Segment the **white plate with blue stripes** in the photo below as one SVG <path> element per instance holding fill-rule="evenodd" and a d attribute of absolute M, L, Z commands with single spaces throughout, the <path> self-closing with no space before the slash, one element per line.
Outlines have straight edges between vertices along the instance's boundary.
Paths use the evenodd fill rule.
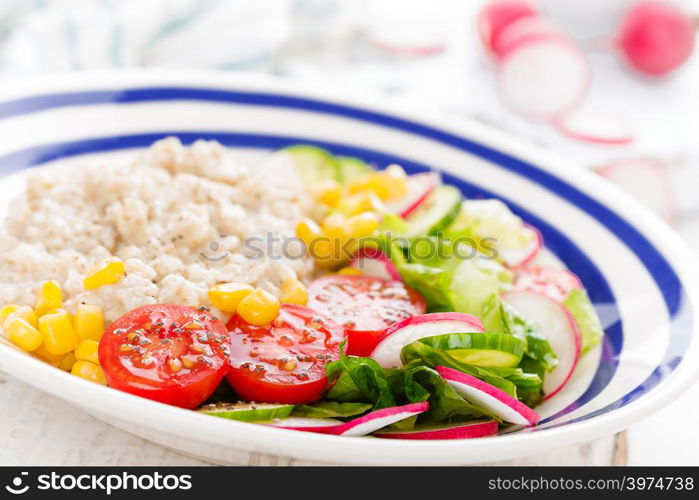
<path fill-rule="evenodd" d="M 696 333 L 699 275 L 696 262 L 670 228 L 643 207 L 592 174 L 503 133 L 466 121 L 433 114 L 412 114 L 267 77 L 213 73 L 125 71 L 44 78 L 4 87 L 0 92 L 0 191 L 8 200 L 23 169 L 75 160 L 79 157 L 103 157 L 128 154 L 172 134 L 189 144 L 197 139 L 213 139 L 248 156 L 296 143 L 316 144 L 338 154 L 348 154 L 378 165 L 400 163 L 411 173 L 435 168 L 468 197 L 497 197 L 508 203 L 525 221 L 541 229 L 548 250 L 581 278 L 603 321 L 606 335 L 601 346 L 583 359 L 566 388 L 537 408 L 544 419 L 539 426 L 490 438 L 422 442 L 339 437 L 290 431 L 217 419 L 135 397 L 75 378 L 5 345 L 0 345 L 0 369 L 58 396 L 123 429 L 184 452 L 225 464 L 245 461 L 251 452 L 315 462 L 366 464 L 466 464 L 532 455 L 617 432 L 677 398 L 696 380 L 699 368 L 699 344 Z"/>

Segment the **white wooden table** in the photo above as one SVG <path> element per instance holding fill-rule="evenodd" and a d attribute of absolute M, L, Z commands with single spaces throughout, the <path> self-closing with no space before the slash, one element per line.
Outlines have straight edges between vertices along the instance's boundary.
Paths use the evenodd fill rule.
<path fill-rule="evenodd" d="M 56 397 L 43 392 L 0 372 L 0 399 L 3 408 L 0 412 L 0 427 L 4 431 L 0 442 L 0 465 L 148 465 L 152 466 L 193 465 L 205 465 L 202 461 L 179 454 L 114 428 L 71 406 Z M 699 384 L 689 389 L 681 399 L 624 433 L 581 445 L 553 451 L 543 456 L 504 462 L 508 465 L 607 465 L 616 464 L 647 465 L 699 465 L 699 427 L 691 425 L 678 425 L 689 415 L 696 414 L 699 404 Z M 677 228 L 699 255 L 699 215 L 693 219 L 684 219 Z M 250 460 L 250 464 L 266 464 L 254 455 Z"/>

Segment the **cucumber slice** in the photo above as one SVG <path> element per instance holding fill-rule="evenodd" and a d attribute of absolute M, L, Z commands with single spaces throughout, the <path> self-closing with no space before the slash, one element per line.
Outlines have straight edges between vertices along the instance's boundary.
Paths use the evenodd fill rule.
<path fill-rule="evenodd" d="M 440 186 L 435 189 L 423 203 L 411 214 L 406 218 L 409 224 L 408 237 L 416 237 L 436 234 L 445 230 L 458 214 L 460 209 L 462 198 L 460 191 L 456 188 L 452 186 Z"/>
<path fill-rule="evenodd" d="M 455 333 L 424 338 L 419 341 L 435 349 L 442 350 L 459 361 L 468 364 L 486 367 L 498 367 L 505 368 L 519 366 L 527 344 L 521 339 L 512 335 L 500 333 L 487 333 L 473 332 L 471 333 Z"/>
<path fill-rule="evenodd" d="M 326 180 L 339 180 L 339 162 L 331 153 L 319 147 L 307 145 L 294 145 L 281 150 L 291 155 L 293 159 L 297 171 L 302 180 L 308 185 L 312 185 L 318 182 Z"/>
<path fill-rule="evenodd" d="M 268 422 L 278 418 L 285 418 L 290 415 L 295 405 L 272 404 L 262 403 L 237 403 L 233 404 L 227 403 L 217 403 L 202 406 L 198 412 L 222 418 L 248 422 Z"/>
<path fill-rule="evenodd" d="M 345 184 L 355 179 L 373 171 L 372 167 L 359 158 L 349 157 L 338 157 L 337 159 L 339 166 L 338 175 L 338 179 L 340 182 Z"/>

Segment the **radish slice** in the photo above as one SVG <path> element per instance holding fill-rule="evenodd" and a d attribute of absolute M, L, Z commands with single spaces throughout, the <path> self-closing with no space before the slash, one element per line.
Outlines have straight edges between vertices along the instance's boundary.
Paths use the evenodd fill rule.
<path fill-rule="evenodd" d="M 590 82 L 590 70 L 588 62 L 583 53 L 564 33 L 538 17 L 525 17 L 514 22 L 507 27 L 499 38 L 496 50 L 500 63 L 498 78 L 500 90 L 507 105 L 515 111 L 532 119 L 551 121 L 577 108 L 586 95 Z"/>
<path fill-rule="evenodd" d="M 617 162 L 600 169 L 598 173 L 609 180 L 656 212 L 664 219 L 669 222 L 673 222 L 677 215 L 677 209 L 673 195 L 673 190 L 669 175 L 662 165 L 650 159 L 635 159 Z"/>
<path fill-rule="evenodd" d="M 581 349 L 581 337 L 579 329 L 573 317 L 562 303 L 540 292 L 528 291 L 512 291 L 503 295 L 503 299 L 517 309 L 526 318 L 537 324 L 558 358 L 559 363 L 553 372 L 546 374 L 543 386 L 545 399 L 552 397 L 568 382 L 577 364 Z"/>
<path fill-rule="evenodd" d="M 542 293 L 561 303 L 565 300 L 571 290 L 582 288 L 580 280 L 576 275 L 566 270 L 544 267 L 527 266 L 515 269 L 515 279 L 512 285 L 512 291 L 532 291 Z"/>
<path fill-rule="evenodd" d="M 487 410 L 503 420 L 517 425 L 528 426 L 536 425 L 540 418 L 536 412 L 515 398 L 500 389 L 477 378 L 454 369 L 437 365 L 436 370 L 458 394 L 468 401 Z"/>
<path fill-rule="evenodd" d="M 538 14 L 536 10 L 529 2 L 522 0 L 497 0 L 492 1 L 483 8 L 478 15 L 477 24 L 479 35 L 484 46 L 491 52 L 503 30 L 513 22 L 523 17 L 534 16 Z"/>
<path fill-rule="evenodd" d="M 416 440 L 439 439 L 465 439 L 483 437 L 496 435 L 498 431 L 498 423 L 494 420 L 452 424 L 436 427 L 422 428 L 409 431 L 379 431 L 373 434 L 375 437 L 393 439 L 409 439 Z"/>
<path fill-rule="evenodd" d="M 407 195 L 399 200 L 387 202 L 385 206 L 388 211 L 399 215 L 405 218 L 415 211 L 441 182 L 440 175 L 433 173 L 426 173 L 422 174 L 418 174 L 407 177 Z"/>
<path fill-rule="evenodd" d="M 331 419 L 290 417 L 265 425 L 268 425 L 285 429 L 302 431 L 320 433 L 329 433 L 337 427 L 344 424 L 342 421 Z"/>
<path fill-rule="evenodd" d="M 558 257 L 545 247 L 541 247 L 543 248 L 538 252 L 534 258 L 527 262 L 526 267 L 545 267 L 554 269 L 559 270 L 565 270 L 567 269 L 565 265 Z"/>
<path fill-rule="evenodd" d="M 602 145 L 624 145 L 633 141 L 633 135 L 624 125 L 619 118 L 611 115 L 592 113 L 594 112 L 576 111 L 554 121 L 553 125 L 556 130 L 563 135 L 575 140 L 588 143 Z"/>
<path fill-rule="evenodd" d="M 525 246 L 519 249 L 499 248 L 498 251 L 500 256 L 507 266 L 512 267 L 524 266 L 533 260 L 539 252 L 543 246 L 543 237 L 539 230 L 525 223 L 522 231 L 525 233 L 530 233 L 529 243 Z"/>
<path fill-rule="evenodd" d="M 653 76 L 662 76 L 674 70 L 680 66 L 689 58 L 692 53 L 695 41 L 695 20 L 689 15 L 676 6 L 665 2 L 653 1 L 646 1 L 633 6 L 627 13 L 622 24 L 618 38 L 617 43 L 630 65 L 639 72 Z"/>
<path fill-rule="evenodd" d="M 339 426 L 331 428 L 330 434 L 348 436 L 363 436 L 374 432 L 382 428 L 397 422 L 424 412 L 429 409 L 429 402 L 422 402 L 407 405 L 391 407 L 373 411 L 363 416 L 354 419 Z"/>
<path fill-rule="evenodd" d="M 381 278 L 387 280 L 403 281 L 398 270 L 389 258 L 382 252 L 378 249 L 374 248 L 361 248 L 357 253 L 348 266 L 361 271 L 363 275 Z"/>
<path fill-rule="evenodd" d="M 462 313 L 452 312 L 444 312 L 419 315 L 407 318 L 391 326 L 386 332 L 384 336 L 371 353 L 371 357 L 377 361 L 381 366 L 387 368 L 401 366 L 400 352 L 405 345 L 422 338 L 452 333 L 485 332 L 484 328 L 479 319 L 474 316 Z"/>

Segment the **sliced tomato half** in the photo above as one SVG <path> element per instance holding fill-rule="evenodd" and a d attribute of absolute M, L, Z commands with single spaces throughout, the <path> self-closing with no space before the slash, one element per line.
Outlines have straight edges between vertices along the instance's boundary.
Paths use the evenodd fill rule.
<path fill-rule="evenodd" d="M 185 408 L 196 408 L 211 395 L 227 371 L 230 348 L 230 343 L 225 325 L 205 309 L 175 305 L 157 304 L 139 307 L 117 319 L 106 329 L 99 343 L 98 356 L 109 386 L 122 391 L 164 403 Z"/>
<path fill-rule="evenodd" d="M 234 315 L 227 324 L 230 334 L 232 353 L 226 379 L 238 395 L 247 401 L 298 404 L 318 400 L 327 386 L 326 364 L 339 358 L 339 345 L 344 339 L 344 330 L 328 317 L 307 307 L 284 303 L 277 318 L 269 324 L 261 326 L 250 325 L 238 315 Z"/>
<path fill-rule="evenodd" d="M 421 295 L 401 282 L 366 276 L 348 275 L 328 275 L 313 282 L 309 287 L 309 307 L 324 313 L 340 324 L 345 330 L 348 339 L 346 350 L 348 354 L 359 356 L 369 356 L 375 347 L 385 334 L 386 329 L 395 323 L 412 316 L 426 313 L 426 304 Z"/>

